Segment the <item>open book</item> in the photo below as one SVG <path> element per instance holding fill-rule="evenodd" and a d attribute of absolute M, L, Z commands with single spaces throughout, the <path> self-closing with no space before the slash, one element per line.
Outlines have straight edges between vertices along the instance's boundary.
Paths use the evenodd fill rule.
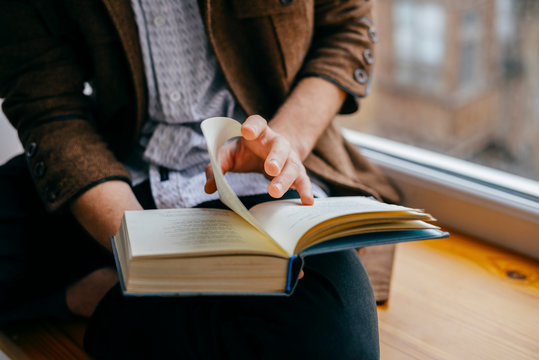
<path fill-rule="evenodd" d="M 118 232 L 112 239 L 114 252 L 124 293 L 138 295 L 255 294 L 291 294 L 294 288 L 305 256 L 372 245 L 447 237 L 448 234 L 429 222 L 434 220 L 430 215 L 420 210 L 380 202 L 363 196 L 319 198 L 312 206 L 301 205 L 300 200 L 277 200 L 259 204 L 247 210 L 226 181 L 217 156 L 218 149 L 230 139 L 241 136 L 241 124 L 233 119 L 220 117 L 205 120 L 201 125 L 206 140 L 220 198 L 231 210 L 194 208 L 126 211 Z"/>

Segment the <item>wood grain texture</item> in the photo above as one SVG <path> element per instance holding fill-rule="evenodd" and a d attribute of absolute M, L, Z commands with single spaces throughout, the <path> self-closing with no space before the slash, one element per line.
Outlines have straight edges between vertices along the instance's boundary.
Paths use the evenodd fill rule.
<path fill-rule="evenodd" d="M 70 323 L 46 321 L 35 321 L 6 325 L 2 327 L 2 337 L 11 343 L 6 342 L 6 354 L 13 359 L 19 359 L 23 352 L 28 359 L 43 360 L 55 359 L 62 360 L 83 360 L 90 359 L 82 348 L 82 335 L 84 331 L 84 323 L 75 321 Z"/>
<path fill-rule="evenodd" d="M 382 359 L 539 359 L 539 264 L 534 261 L 468 238 L 452 232 L 452 236 L 448 239 L 399 244 L 396 251 L 390 297 L 386 307 L 379 307 L 379 315 Z"/>
<path fill-rule="evenodd" d="M 0 330 L 0 359 L 6 359 L 29 360 L 29 359 L 25 352 L 20 347 L 16 346 L 10 338 L 4 333 Z"/>
<path fill-rule="evenodd" d="M 386 245 L 381 245 L 365 247 L 359 250 L 359 254 L 370 279 L 375 298 L 377 304 L 385 304 L 389 297 L 390 285 L 393 266 L 395 248 L 395 244 L 390 244 Z"/>

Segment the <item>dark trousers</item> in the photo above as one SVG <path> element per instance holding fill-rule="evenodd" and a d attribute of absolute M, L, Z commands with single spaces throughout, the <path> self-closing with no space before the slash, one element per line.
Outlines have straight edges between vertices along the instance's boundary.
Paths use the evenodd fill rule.
<path fill-rule="evenodd" d="M 307 257 L 305 261 L 305 275 L 290 297 L 245 296 L 171 297 L 124 297 L 117 285 L 104 298 L 89 321 L 85 337 L 85 349 L 96 358 L 224 359 L 378 359 L 379 350 L 376 306 L 368 277 L 356 252 L 351 250 Z M 11 321 L 25 318 L 69 316 L 65 301 L 65 289 L 73 282 L 95 269 L 106 266 L 114 266 L 111 255 L 88 236 L 67 211 L 48 215 L 38 198 L 22 157 L 17 157 L 0 167 L 0 321 Z M 149 186 L 145 184 L 134 189 L 144 207 L 153 207 Z M 242 199 L 247 206 L 268 198 L 261 196 Z M 202 206 L 223 206 L 218 202 L 210 202 Z"/>

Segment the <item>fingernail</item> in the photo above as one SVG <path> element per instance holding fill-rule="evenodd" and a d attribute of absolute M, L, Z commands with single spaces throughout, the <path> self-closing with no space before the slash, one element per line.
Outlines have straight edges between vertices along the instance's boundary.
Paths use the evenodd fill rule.
<path fill-rule="evenodd" d="M 270 159 L 270 164 L 271 164 L 278 170 L 280 170 L 280 166 L 277 160 L 273 159 L 271 161 Z"/>

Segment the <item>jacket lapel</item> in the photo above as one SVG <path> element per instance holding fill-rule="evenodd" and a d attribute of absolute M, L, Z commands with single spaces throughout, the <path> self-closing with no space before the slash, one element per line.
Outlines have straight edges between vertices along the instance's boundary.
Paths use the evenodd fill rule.
<path fill-rule="evenodd" d="M 262 79 L 256 75 L 260 73 L 255 61 L 256 55 L 246 57 L 241 55 L 247 53 L 250 46 L 245 29 L 240 23 L 232 11 L 229 4 L 222 0 L 198 0 L 201 14 L 211 46 L 229 87 L 242 107 L 248 115 L 256 113 L 267 116 L 275 111 L 274 104 L 269 101 L 267 92 L 261 87 Z"/>
<path fill-rule="evenodd" d="M 144 70 L 136 22 L 132 10 L 129 0 L 102 0 L 109 13 L 120 38 L 128 63 L 136 99 L 136 130 L 140 129 L 142 123 L 145 116 L 146 102 L 146 92 Z"/>

